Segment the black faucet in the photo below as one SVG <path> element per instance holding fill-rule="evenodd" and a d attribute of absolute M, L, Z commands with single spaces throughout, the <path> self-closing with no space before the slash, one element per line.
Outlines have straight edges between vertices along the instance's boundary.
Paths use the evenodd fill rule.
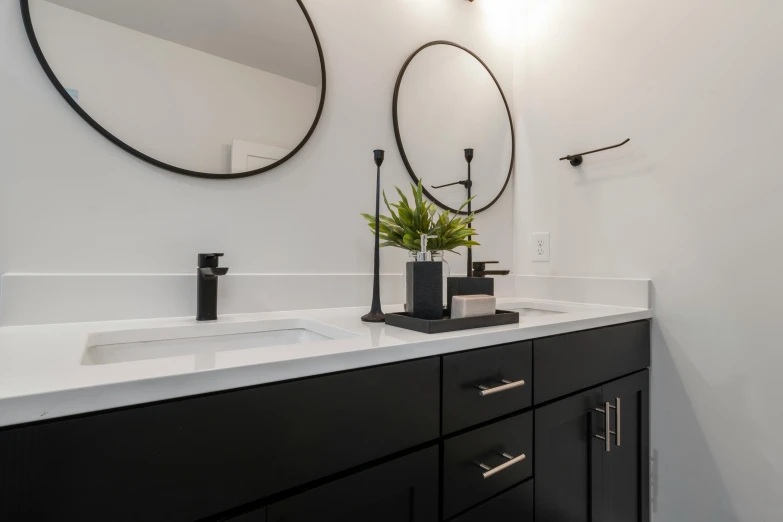
<path fill-rule="evenodd" d="M 228 268 L 218 268 L 219 260 L 224 254 L 220 253 L 214 253 L 210 254 L 198 254 L 197 284 L 197 321 L 209 321 L 217 319 L 217 307 L 218 277 L 224 275 L 228 272 Z"/>
<path fill-rule="evenodd" d="M 484 261 L 482 262 L 473 262 L 473 277 L 484 277 L 488 275 L 507 275 L 511 272 L 508 270 L 486 270 L 486 264 L 496 264 L 500 262 L 496 261 Z"/>

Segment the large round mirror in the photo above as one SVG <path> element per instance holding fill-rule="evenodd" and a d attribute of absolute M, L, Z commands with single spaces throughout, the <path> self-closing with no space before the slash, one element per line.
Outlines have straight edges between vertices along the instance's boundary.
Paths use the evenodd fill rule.
<path fill-rule="evenodd" d="M 325 70 L 322 50 L 311 19 L 300 0 L 20 0 L 28 36 L 41 65 L 62 96 L 86 121 L 112 142 L 145 161 L 178 173 L 207 178 L 235 178 L 261 173 L 288 160 L 305 144 L 317 124 L 325 97 Z"/>
<path fill-rule="evenodd" d="M 470 162 L 474 213 L 486 210 L 499 198 L 509 181 L 514 161 L 514 137 L 511 115 L 504 95 L 496 79 L 484 62 L 469 50 L 452 42 L 438 41 L 426 44 L 410 56 L 400 72 L 394 94 L 393 107 L 394 129 L 398 146 L 407 170 L 415 182 L 421 179 L 427 196 L 440 207 L 455 211 L 467 198 L 466 182 L 468 166 L 464 150 L 473 148 L 473 158 Z"/>

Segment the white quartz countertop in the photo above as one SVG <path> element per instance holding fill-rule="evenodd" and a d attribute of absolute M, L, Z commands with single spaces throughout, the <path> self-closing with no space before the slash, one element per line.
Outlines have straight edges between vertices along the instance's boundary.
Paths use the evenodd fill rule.
<path fill-rule="evenodd" d="M 651 318 L 651 310 L 645 309 L 508 298 L 498 300 L 498 308 L 521 311 L 518 324 L 430 335 L 389 326 L 383 323 L 363 323 L 359 318 L 368 310 L 363 307 L 230 315 L 221 317 L 216 324 L 283 319 L 305 319 L 346 333 L 346 338 L 283 346 L 262 347 L 202 354 L 105 364 L 83 364 L 89 337 L 104 332 L 197 325 L 195 318 L 178 318 L 6 327 L 0 329 L 0 427 L 71 415 L 352 369 L 549 336 Z M 525 309 L 558 311 L 562 313 L 541 316 Z M 401 306 L 383 307 L 386 313 L 401 311 Z"/>

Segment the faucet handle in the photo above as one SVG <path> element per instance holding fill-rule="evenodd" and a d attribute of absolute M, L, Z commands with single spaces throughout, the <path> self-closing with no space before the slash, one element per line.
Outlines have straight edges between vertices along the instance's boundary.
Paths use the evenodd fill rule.
<path fill-rule="evenodd" d="M 476 270 L 485 270 L 487 264 L 499 264 L 499 261 L 476 261 L 472 263 L 473 265 L 473 269 Z"/>
<path fill-rule="evenodd" d="M 219 258 L 225 255 L 222 253 L 203 253 L 198 255 L 198 268 L 214 268 L 218 267 L 219 262 Z"/>

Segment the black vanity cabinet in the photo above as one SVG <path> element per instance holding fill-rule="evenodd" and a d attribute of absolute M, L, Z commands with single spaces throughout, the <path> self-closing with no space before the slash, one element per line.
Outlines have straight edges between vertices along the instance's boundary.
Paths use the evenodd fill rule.
<path fill-rule="evenodd" d="M 575 381 L 586 383 L 585 374 L 601 374 L 588 378 L 597 383 L 596 379 L 611 380 L 604 384 L 543 405 L 535 409 L 535 522 L 649 522 L 649 370 L 643 368 L 649 365 L 649 323 L 644 322 L 547 339 L 534 346 L 553 373 L 558 372 L 551 358 L 560 354 L 569 342 L 581 342 L 586 350 L 576 358 L 580 365 L 572 365 L 565 361 L 560 366 L 563 372 L 562 381 L 554 385 L 546 383 L 546 398 L 552 388 L 566 389 Z M 544 354 L 551 344 L 556 350 Z M 621 376 L 635 370 L 631 375 Z"/>
<path fill-rule="evenodd" d="M 439 358 L 430 358 L 158 403 L 0 430 L 0 521 L 77 520 L 81 522 L 190 522 L 216 515 L 349 470 L 439 439 Z"/>
<path fill-rule="evenodd" d="M 439 452 L 437 445 L 313 489 L 269 506 L 267 522 L 300 522 L 304 521 L 323 522 L 365 521 L 382 522 L 438 522 Z"/>
<path fill-rule="evenodd" d="M 638 322 L 408 361 L 0 429 L 0 522 L 33 522 L 53 520 L 156 522 L 482 522 L 501 520 L 524 522 L 649 522 L 649 321 Z"/>
<path fill-rule="evenodd" d="M 600 406 L 602 395 L 599 387 L 535 410 L 535 429 L 536 451 L 535 486 L 536 522 L 601 522 L 591 509 L 596 503 L 592 496 L 598 492 L 592 485 L 601 483 L 602 477 L 600 466 L 602 455 L 602 442 L 591 434 L 598 433 L 597 426 L 591 426 L 594 410 Z"/>
<path fill-rule="evenodd" d="M 617 409 L 610 408 L 611 429 L 618 435 L 612 435 L 612 444 L 602 452 L 602 476 L 600 481 L 602 497 L 598 502 L 597 512 L 598 520 L 609 522 L 650 522 L 648 485 L 650 445 L 649 438 L 649 371 L 646 370 L 625 378 L 606 384 L 603 388 L 604 409 L 607 402 L 611 405 L 620 405 Z"/>

